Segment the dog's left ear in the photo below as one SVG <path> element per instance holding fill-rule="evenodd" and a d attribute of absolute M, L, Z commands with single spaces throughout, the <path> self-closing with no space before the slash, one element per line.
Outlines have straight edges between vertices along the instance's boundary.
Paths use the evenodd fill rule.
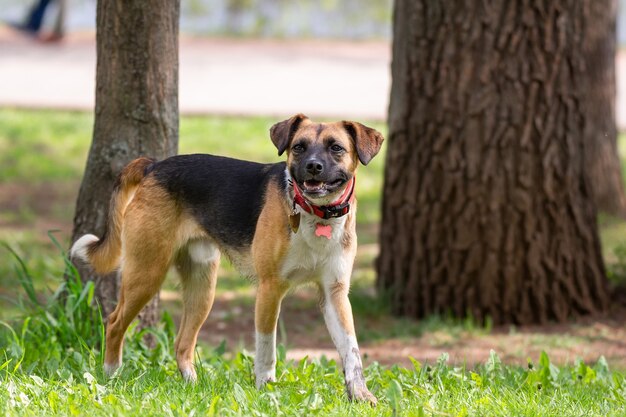
<path fill-rule="evenodd" d="M 342 124 L 354 142 L 360 162 L 364 165 L 367 165 L 370 161 L 379 151 L 384 140 L 384 139 L 381 133 L 374 129 L 357 122 L 343 121 Z"/>
<path fill-rule="evenodd" d="M 302 121 L 309 118 L 301 113 L 291 117 L 291 118 L 275 124 L 270 129 L 270 136 L 272 141 L 278 150 L 278 155 L 281 156 L 288 146 Z"/>

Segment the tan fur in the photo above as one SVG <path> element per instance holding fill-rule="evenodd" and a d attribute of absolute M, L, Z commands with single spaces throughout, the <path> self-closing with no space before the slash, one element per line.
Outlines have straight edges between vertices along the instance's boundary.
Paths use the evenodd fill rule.
<path fill-rule="evenodd" d="M 346 222 L 344 229 L 344 233 L 342 241 L 342 245 L 345 251 L 347 251 L 346 256 L 351 256 L 353 250 L 356 254 L 357 239 L 356 230 L 356 224 L 355 215 L 357 207 L 357 200 L 355 199 L 352 204 L 351 211 L 348 215 L 348 219 Z"/>
<path fill-rule="evenodd" d="M 355 334 L 353 317 L 350 303 L 348 297 L 349 288 L 347 284 L 343 282 L 337 282 L 331 286 L 330 296 L 328 301 L 334 305 L 337 312 L 337 315 L 341 325 L 343 327 L 347 334 L 354 336 Z"/>
<path fill-rule="evenodd" d="M 275 328 L 279 313 L 281 301 L 288 288 L 287 283 L 279 281 L 279 269 L 289 244 L 289 226 L 287 220 L 290 210 L 277 184 L 270 183 L 266 192 L 265 202 L 258 221 L 252 247 L 252 256 L 259 284 L 255 308 L 255 319 L 257 331 L 264 333 L 271 333 Z"/>
<path fill-rule="evenodd" d="M 349 136 L 355 141 L 356 154 L 363 165 L 367 165 L 372 158 L 378 153 L 384 140 L 383 136 L 379 132 L 360 123 L 348 121 L 339 122 L 344 130 L 348 131 Z"/>
<path fill-rule="evenodd" d="M 105 363 L 110 364 L 119 364 L 121 359 L 124 332 L 143 307 L 159 290 L 170 264 L 176 244 L 171 238 L 167 238 L 179 223 L 180 211 L 175 203 L 160 186 L 149 180 L 137 191 L 134 198 L 126 210 L 122 235 L 124 246 L 121 286 L 119 302 L 113 313 L 109 316 L 107 329 Z"/>
<path fill-rule="evenodd" d="M 132 321 L 149 300 L 158 292 L 171 263 L 176 250 L 183 247 L 190 239 L 207 236 L 194 221 L 184 214 L 174 200 L 152 179 L 148 178 L 137 191 L 124 216 L 124 226 L 122 231 L 123 251 L 123 265 L 121 271 L 121 287 L 118 305 L 108 319 L 105 360 L 106 364 L 120 364 L 124 333 Z M 186 253 L 183 249 L 179 255 L 177 264 L 183 284 L 183 298 L 186 302 L 183 319 L 176 345 L 179 365 L 191 363 L 197 332 L 207 316 L 212 304 L 218 260 L 202 271 L 192 267 Z M 189 277 L 195 274 L 200 274 L 200 278 L 191 282 Z"/>
<path fill-rule="evenodd" d="M 134 160 L 124 168 L 119 177 L 110 201 L 109 213 L 106 236 L 101 240 L 99 240 L 90 245 L 87 251 L 90 263 L 94 270 L 99 274 L 109 273 L 119 266 L 119 260 L 121 252 L 121 242 L 120 238 L 122 229 L 123 218 L 126 208 L 132 197 L 137 187 L 143 178 L 145 168 L 154 161 L 148 158 L 139 158 Z"/>
<path fill-rule="evenodd" d="M 349 288 L 348 282 L 350 277 L 346 277 L 346 280 L 338 282 L 331 286 L 330 296 L 328 301 L 334 304 L 336 309 L 339 321 L 348 334 L 355 336 L 354 323 L 351 306 L 348 298 Z M 356 211 L 356 200 L 354 201 L 352 210 L 349 214 L 345 226 L 345 230 L 342 241 L 343 246 L 346 258 L 353 259 L 356 253 L 356 223 L 354 214 Z"/>
<path fill-rule="evenodd" d="M 205 265 L 200 265 L 192 259 L 187 246 L 179 252 L 175 262 L 176 268 L 181 278 L 183 293 L 183 312 L 175 345 L 176 356 L 179 368 L 183 372 L 188 372 L 185 378 L 195 379 L 195 373 L 193 365 L 193 356 L 199 330 L 207 318 L 213 305 L 219 265 L 219 255 Z"/>

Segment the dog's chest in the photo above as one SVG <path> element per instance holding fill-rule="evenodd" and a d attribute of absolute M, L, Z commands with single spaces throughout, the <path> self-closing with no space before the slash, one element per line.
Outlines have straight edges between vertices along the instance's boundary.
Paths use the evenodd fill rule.
<path fill-rule="evenodd" d="M 286 280 L 303 282 L 318 280 L 325 275 L 343 275 L 346 271 L 346 252 L 343 246 L 346 217 L 324 221 L 306 213 L 302 213 L 299 230 L 291 235 L 289 247 L 281 268 L 281 277 Z"/>

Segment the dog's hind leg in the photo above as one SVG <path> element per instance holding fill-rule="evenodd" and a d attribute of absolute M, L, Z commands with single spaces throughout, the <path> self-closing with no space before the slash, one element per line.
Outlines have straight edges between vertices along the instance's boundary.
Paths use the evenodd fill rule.
<path fill-rule="evenodd" d="M 176 241 L 170 237 L 178 221 L 177 207 L 164 197 L 158 188 L 144 185 L 126 211 L 122 233 L 122 247 L 121 286 L 118 306 L 108 318 L 105 347 L 105 372 L 111 375 L 121 364 L 124 336 L 127 328 L 140 311 L 158 292 L 171 263 Z"/>
<path fill-rule="evenodd" d="M 168 268 L 167 254 L 160 254 L 156 253 L 149 263 L 139 262 L 131 253 L 125 256 L 121 272 L 121 287 L 118 305 L 108 318 L 106 333 L 106 348 L 104 368 L 106 373 L 111 375 L 121 364 L 124 336 L 128 327 L 145 305 L 156 295 L 160 288 Z"/>
<path fill-rule="evenodd" d="M 209 314 L 213 304 L 220 257 L 220 251 L 213 242 L 205 239 L 190 242 L 187 246 L 181 250 L 176 259 L 176 268 L 181 277 L 183 292 L 183 313 L 175 345 L 177 363 L 182 376 L 185 380 L 193 382 L 197 378 L 193 363 L 194 350 L 199 330 Z"/>

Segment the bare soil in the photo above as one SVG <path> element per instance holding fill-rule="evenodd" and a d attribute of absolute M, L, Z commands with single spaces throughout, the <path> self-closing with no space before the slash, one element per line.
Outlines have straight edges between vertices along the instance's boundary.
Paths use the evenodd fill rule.
<path fill-rule="evenodd" d="M 489 331 L 481 329 L 459 330 L 444 324 L 441 328 L 394 337 L 361 340 L 360 347 L 366 363 L 377 362 L 386 365 L 412 366 L 409 356 L 423 363 L 434 363 L 444 352 L 448 354 L 450 363 L 472 366 L 487 361 L 491 350 L 495 351 L 505 363 L 524 365 L 530 360 L 536 362 L 541 352 L 546 351 L 553 362 L 561 364 L 574 363 L 578 358 L 588 363 L 595 363 L 602 354 L 613 367 L 626 369 L 626 329 L 624 325 L 625 312 L 624 308 L 615 308 L 612 313 L 603 317 L 581 319 L 572 323 L 521 327 L 498 327 Z M 287 343 L 287 357 L 297 360 L 307 356 L 312 358 L 324 356 L 337 359 L 337 355 L 320 313 L 315 304 L 315 294 L 309 291 L 289 296 L 284 300 L 281 317 L 287 339 L 279 331 L 278 340 Z M 237 300 L 223 294 L 217 297 L 212 311 L 201 332 L 201 341 L 215 347 L 225 340 L 229 349 L 237 350 L 241 348 L 254 351 L 254 328 L 253 305 L 243 306 L 237 304 Z M 368 328 L 390 328 L 397 319 L 387 315 L 375 318 L 356 315 L 357 331 Z M 171 301 L 171 293 L 164 296 L 164 307 Z"/>
<path fill-rule="evenodd" d="M 409 356 L 423 363 L 433 363 L 445 352 L 449 354 L 450 362 L 470 366 L 487 361 L 491 350 L 495 350 L 505 363 L 525 365 L 528 360 L 537 361 L 541 351 L 546 351 L 554 363 L 572 363 L 579 357 L 587 363 L 594 363 L 602 354 L 613 368 L 626 369 L 626 302 L 626 293 L 615 291 L 615 306 L 605 316 L 583 318 L 571 323 L 521 327 L 500 327 L 488 330 L 478 327 L 466 328 L 444 324 L 439 327 L 431 325 L 424 326 L 383 314 L 356 314 L 355 319 L 362 353 L 366 363 L 377 362 L 387 365 L 411 366 Z M 18 235 L 22 231 L 34 231 L 37 239 L 45 242 L 47 230 L 58 229 L 65 238 L 71 233 L 71 221 L 78 184 L 69 182 L 64 184 L 45 183 L 38 185 L 0 184 L 0 239 Z M 288 358 L 299 359 L 305 356 L 338 358 L 325 326 L 317 305 L 317 296 L 311 288 L 305 288 L 288 296 L 283 303 L 278 341 L 286 344 Z M 201 331 L 200 341 L 203 345 L 216 347 L 225 341 L 229 352 L 244 348 L 252 353 L 254 346 L 254 288 L 252 284 L 244 290 L 222 290 L 218 281 L 218 292 L 212 312 Z M 162 292 L 162 304 L 178 322 L 181 305 L 178 292 L 169 287 Z M 12 289 L 4 288 L 2 292 L 6 294 Z"/>

